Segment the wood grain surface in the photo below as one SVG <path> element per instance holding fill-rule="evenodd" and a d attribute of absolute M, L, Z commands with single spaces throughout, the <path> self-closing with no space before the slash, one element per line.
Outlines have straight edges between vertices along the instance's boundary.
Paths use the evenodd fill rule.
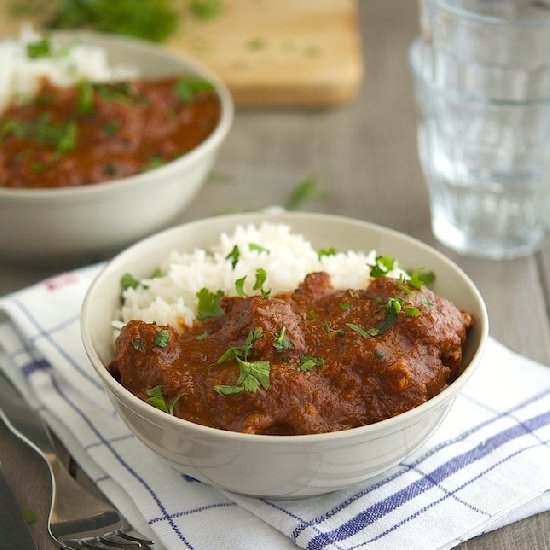
<path fill-rule="evenodd" d="M 344 103 L 355 97 L 362 78 L 362 60 L 358 22 L 357 0 L 222 0 L 219 15 L 211 19 L 199 19 L 190 15 L 187 2 L 178 2 L 182 7 L 179 31 L 167 42 L 167 46 L 177 52 L 189 54 L 205 63 L 225 81 L 239 104 L 254 105 L 283 105 L 320 106 Z M 14 0 L 0 0 L 0 36 L 17 35 L 22 20 L 10 16 L 9 6 Z M 39 26 L 41 18 L 39 14 L 32 19 Z"/>
<path fill-rule="evenodd" d="M 195 219 L 230 209 L 246 209 L 284 202 L 297 180 L 308 174 L 317 176 L 321 195 L 308 206 L 313 210 L 348 215 L 389 226 L 435 245 L 459 264 L 475 281 L 488 303 L 492 335 L 515 351 L 550 365 L 550 334 L 548 302 L 550 275 L 550 247 L 548 241 L 541 253 L 518 260 L 498 262 L 457 256 L 435 243 L 430 231 L 428 197 L 416 155 L 416 113 L 406 54 L 408 46 L 417 33 L 416 3 L 409 0 L 369 0 L 361 4 L 361 22 L 367 75 L 357 100 L 352 105 L 328 111 L 276 110 L 238 110 L 233 130 L 224 146 L 212 176 L 186 214 L 185 220 Z M 0 429 L 0 456 L 9 481 L 21 502 L 31 507 L 39 517 L 33 531 L 41 550 L 53 550 L 44 533 L 47 492 L 39 466 L 29 453 Z M 466 550 L 550 550 L 550 515 L 549 511 L 464 543 L 459 548 Z M 59 270 L 62 266 L 53 266 L 49 269 L 26 269 L 1 266 L 0 271 L 0 293 L 22 287 Z"/>

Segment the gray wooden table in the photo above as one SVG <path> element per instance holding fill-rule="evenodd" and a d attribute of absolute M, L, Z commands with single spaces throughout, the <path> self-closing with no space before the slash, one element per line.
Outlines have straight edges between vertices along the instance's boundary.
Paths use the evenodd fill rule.
<path fill-rule="evenodd" d="M 492 335 L 512 349 L 540 362 L 550 364 L 550 328 L 548 319 L 550 300 L 550 238 L 542 252 L 521 260 L 496 262 L 457 256 L 437 244 L 430 233 L 428 197 L 416 156 L 416 114 L 406 52 L 417 31 L 416 3 L 411 0 L 367 0 L 361 6 L 366 72 L 363 89 L 354 105 L 326 111 L 282 110 L 238 111 L 233 129 L 221 153 L 214 173 L 186 214 L 185 220 L 196 219 L 229 209 L 246 209 L 284 202 L 296 181 L 306 175 L 316 176 L 322 194 L 308 209 L 351 216 L 385 225 L 419 238 L 443 250 L 473 278 L 488 303 Z M 54 549 L 45 534 L 46 505 L 49 488 L 43 467 L 30 452 L 0 427 L 0 461 L 21 505 L 33 510 L 38 518 L 32 529 L 39 549 Z M 515 550 L 550 549 L 550 515 L 549 511 L 465 543 L 460 548 L 476 550 L 497 548 Z M 23 269 L 0 266 L 0 295 L 25 286 L 58 271 L 62 266 Z"/>

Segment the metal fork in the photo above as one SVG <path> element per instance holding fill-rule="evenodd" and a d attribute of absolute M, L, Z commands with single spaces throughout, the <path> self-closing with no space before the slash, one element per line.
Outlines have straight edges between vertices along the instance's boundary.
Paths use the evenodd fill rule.
<path fill-rule="evenodd" d="M 134 550 L 138 548 L 149 549 L 153 542 L 140 536 L 133 536 L 127 533 L 127 524 L 113 506 L 91 494 L 73 479 L 58 457 L 50 433 L 36 412 L 29 407 L 8 380 L 0 372 L 0 417 L 11 431 L 31 447 L 45 460 L 51 475 L 51 504 L 48 525 L 49 534 L 63 549 L 77 549 L 110 550 L 117 549 Z"/>

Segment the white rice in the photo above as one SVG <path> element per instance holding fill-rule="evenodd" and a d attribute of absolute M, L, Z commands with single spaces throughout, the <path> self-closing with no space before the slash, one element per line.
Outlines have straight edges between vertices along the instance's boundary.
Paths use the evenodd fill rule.
<path fill-rule="evenodd" d="M 144 279 L 136 289 L 128 288 L 124 293 L 124 304 L 120 312 L 121 321 L 138 320 L 181 328 L 181 322 L 189 326 L 195 320 L 197 311 L 197 291 L 207 287 L 212 293 L 222 289 L 226 295 L 236 296 L 235 280 L 246 276 L 244 289 L 249 296 L 261 293 L 252 289 L 258 267 L 264 269 L 268 273 L 264 289 L 271 289 L 272 294 L 294 290 L 309 273 L 323 271 L 329 274 L 336 289 L 359 289 L 367 287 L 370 281 L 370 264 L 374 266 L 377 252 L 339 251 L 334 255 L 319 257 L 317 250 L 300 234 L 292 233 L 288 226 L 263 222 L 260 226 L 238 226 L 231 235 L 222 234 L 218 243 L 208 251 L 199 249 L 190 253 L 172 252 L 160 265 L 163 276 L 152 279 Z M 233 270 L 230 259 L 225 259 L 236 244 L 241 255 Z M 407 274 L 396 264 L 388 276 L 395 278 Z M 248 249 L 251 242 L 270 250 L 269 254 Z M 114 326 L 119 329 L 121 324 L 115 321 Z"/>
<path fill-rule="evenodd" d="M 31 98 L 38 90 L 41 79 L 46 78 L 56 85 L 61 86 L 71 86 L 83 80 L 98 82 L 103 82 L 132 79 L 139 76 L 137 69 L 127 66 L 114 66 L 110 64 L 105 49 L 101 47 L 75 43 L 71 46 L 66 48 L 56 47 L 52 42 L 53 55 L 47 57 L 29 58 L 27 54 L 27 45 L 43 38 L 30 27 L 24 27 L 18 40 L 8 40 L 0 42 L 0 113 L 13 98 L 24 99 Z"/>

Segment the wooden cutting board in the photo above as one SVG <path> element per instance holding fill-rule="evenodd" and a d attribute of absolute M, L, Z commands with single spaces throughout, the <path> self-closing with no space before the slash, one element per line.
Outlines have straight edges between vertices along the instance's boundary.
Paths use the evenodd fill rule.
<path fill-rule="evenodd" d="M 322 106 L 341 104 L 354 98 L 363 79 L 361 41 L 358 25 L 357 0 L 222 0 L 222 10 L 215 18 L 201 21 L 182 10 L 180 31 L 167 42 L 166 46 L 174 50 L 191 55 L 210 67 L 228 85 L 238 104 L 263 106 L 274 105 Z M 17 35 L 21 21 L 10 16 L 7 10 L 0 14 L 0 36 Z M 10 0 L 0 0 L 0 6 L 7 6 Z"/>

